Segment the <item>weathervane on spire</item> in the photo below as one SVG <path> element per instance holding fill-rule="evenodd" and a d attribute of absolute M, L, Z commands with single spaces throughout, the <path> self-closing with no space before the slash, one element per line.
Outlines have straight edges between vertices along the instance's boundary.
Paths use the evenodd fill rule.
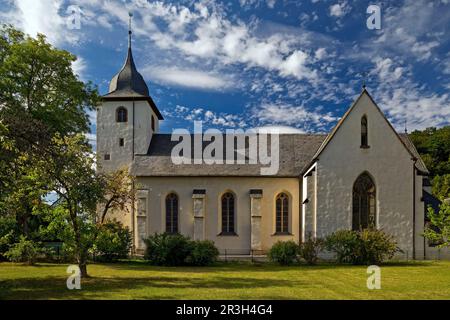
<path fill-rule="evenodd" d="M 128 31 L 129 35 L 129 48 L 131 48 L 131 44 L 132 30 L 132 20 L 133 14 L 130 10 L 129 15 L 129 33 Z"/>
<path fill-rule="evenodd" d="M 368 76 L 369 73 L 367 71 L 363 71 L 362 74 L 362 88 L 364 89 L 366 88 L 366 84 Z"/>

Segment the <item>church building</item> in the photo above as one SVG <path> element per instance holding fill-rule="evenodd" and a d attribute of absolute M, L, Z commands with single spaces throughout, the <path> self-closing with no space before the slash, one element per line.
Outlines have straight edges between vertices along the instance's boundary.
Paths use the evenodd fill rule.
<path fill-rule="evenodd" d="M 143 239 L 155 233 L 180 233 L 194 239 L 208 239 L 213 241 L 222 254 L 241 255 L 264 253 L 276 242 L 290 240 L 301 242 L 310 234 L 314 237 L 324 237 L 337 230 L 376 227 L 394 236 L 400 248 L 411 258 L 423 259 L 428 247 L 423 237 L 425 204 L 423 197 L 428 171 L 407 134 L 397 133 L 365 88 L 329 134 L 279 134 L 279 169 L 276 175 L 261 175 L 261 164 L 174 164 L 171 157 L 172 148 L 178 143 L 171 140 L 171 134 L 160 133 L 160 122 L 163 116 L 150 95 L 146 82 L 135 67 L 130 39 L 126 61 L 121 70 L 112 78 L 108 92 L 97 109 L 97 156 L 100 170 L 111 171 L 127 166 L 136 178 L 138 187 L 135 205 L 128 211 L 114 214 L 133 231 L 135 252 L 142 253 L 145 248 Z"/>

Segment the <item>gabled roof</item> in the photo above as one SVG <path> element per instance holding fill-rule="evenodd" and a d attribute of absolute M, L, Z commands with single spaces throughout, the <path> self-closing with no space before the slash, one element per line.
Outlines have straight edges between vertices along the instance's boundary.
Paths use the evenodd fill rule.
<path fill-rule="evenodd" d="M 384 119 L 413 159 L 417 159 L 416 165 L 417 169 L 421 171 L 421 173 L 428 174 L 428 171 L 420 156 L 412 142 L 406 133 L 403 137 L 399 135 L 390 122 L 369 93 L 365 87 L 361 93 L 351 106 L 345 113 L 325 139 L 322 144 L 314 155 L 309 165 L 305 169 L 302 173 L 303 175 L 307 169 L 315 162 L 326 147 L 333 138 L 348 116 L 356 106 L 363 95 L 367 95 L 378 111 Z"/>
<path fill-rule="evenodd" d="M 171 141 L 171 134 L 155 134 L 152 139 L 148 152 L 144 155 L 136 155 L 133 165 L 133 173 L 137 176 L 246 176 L 261 176 L 261 168 L 270 166 L 268 165 L 254 164 L 215 164 L 211 165 L 203 164 L 199 165 L 193 164 L 185 164 L 177 165 L 173 164 L 171 157 L 171 153 L 174 146 L 178 144 L 178 141 Z M 279 134 L 279 141 L 280 150 L 279 155 L 279 170 L 277 174 L 269 177 L 298 177 L 300 173 L 308 163 L 325 138 L 325 135 L 315 134 Z M 203 149 L 211 142 L 203 142 Z M 190 135 L 191 141 L 193 141 L 194 136 Z M 194 152 L 192 150 L 191 155 L 193 159 Z M 222 155 L 226 156 L 225 150 Z M 225 142 L 225 135 L 222 136 Z"/>

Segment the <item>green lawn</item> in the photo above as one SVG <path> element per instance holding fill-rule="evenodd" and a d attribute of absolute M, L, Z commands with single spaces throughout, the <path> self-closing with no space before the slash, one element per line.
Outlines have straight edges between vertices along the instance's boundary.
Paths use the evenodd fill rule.
<path fill-rule="evenodd" d="M 88 265 L 91 278 L 82 280 L 82 289 L 70 291 L 66 287 L 66 271 L 67 265 L 41 264 L 30 266 L 8 263 L 0 263 L 0 299 L 450 299 L 450 261 L 433 262 L 393 263 L 381 267 L 381 290 L 368 290 L 366 286 L 367 275 L 365 266 L 335 266 L 331 265 L 282 267 L 270 264 L 223 263 L 216 266 L 203 268 L 185 267 L 174 268 L 149 266 L 142 262 Z"/>

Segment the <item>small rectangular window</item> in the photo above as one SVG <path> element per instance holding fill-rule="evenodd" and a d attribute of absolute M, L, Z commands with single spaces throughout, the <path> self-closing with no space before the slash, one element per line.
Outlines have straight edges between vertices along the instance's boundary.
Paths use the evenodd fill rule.
<path fill-rule="evenodd" d="M 122 147 L 124 146 L 124 138 L 120 138 L 119 141 L 119 146 Z"/>
<path fill-rule="evenodd" d="M 110 160 L 111 159 L 110 154 L 105 154 L 104 156 L 104 160 Z"/>

